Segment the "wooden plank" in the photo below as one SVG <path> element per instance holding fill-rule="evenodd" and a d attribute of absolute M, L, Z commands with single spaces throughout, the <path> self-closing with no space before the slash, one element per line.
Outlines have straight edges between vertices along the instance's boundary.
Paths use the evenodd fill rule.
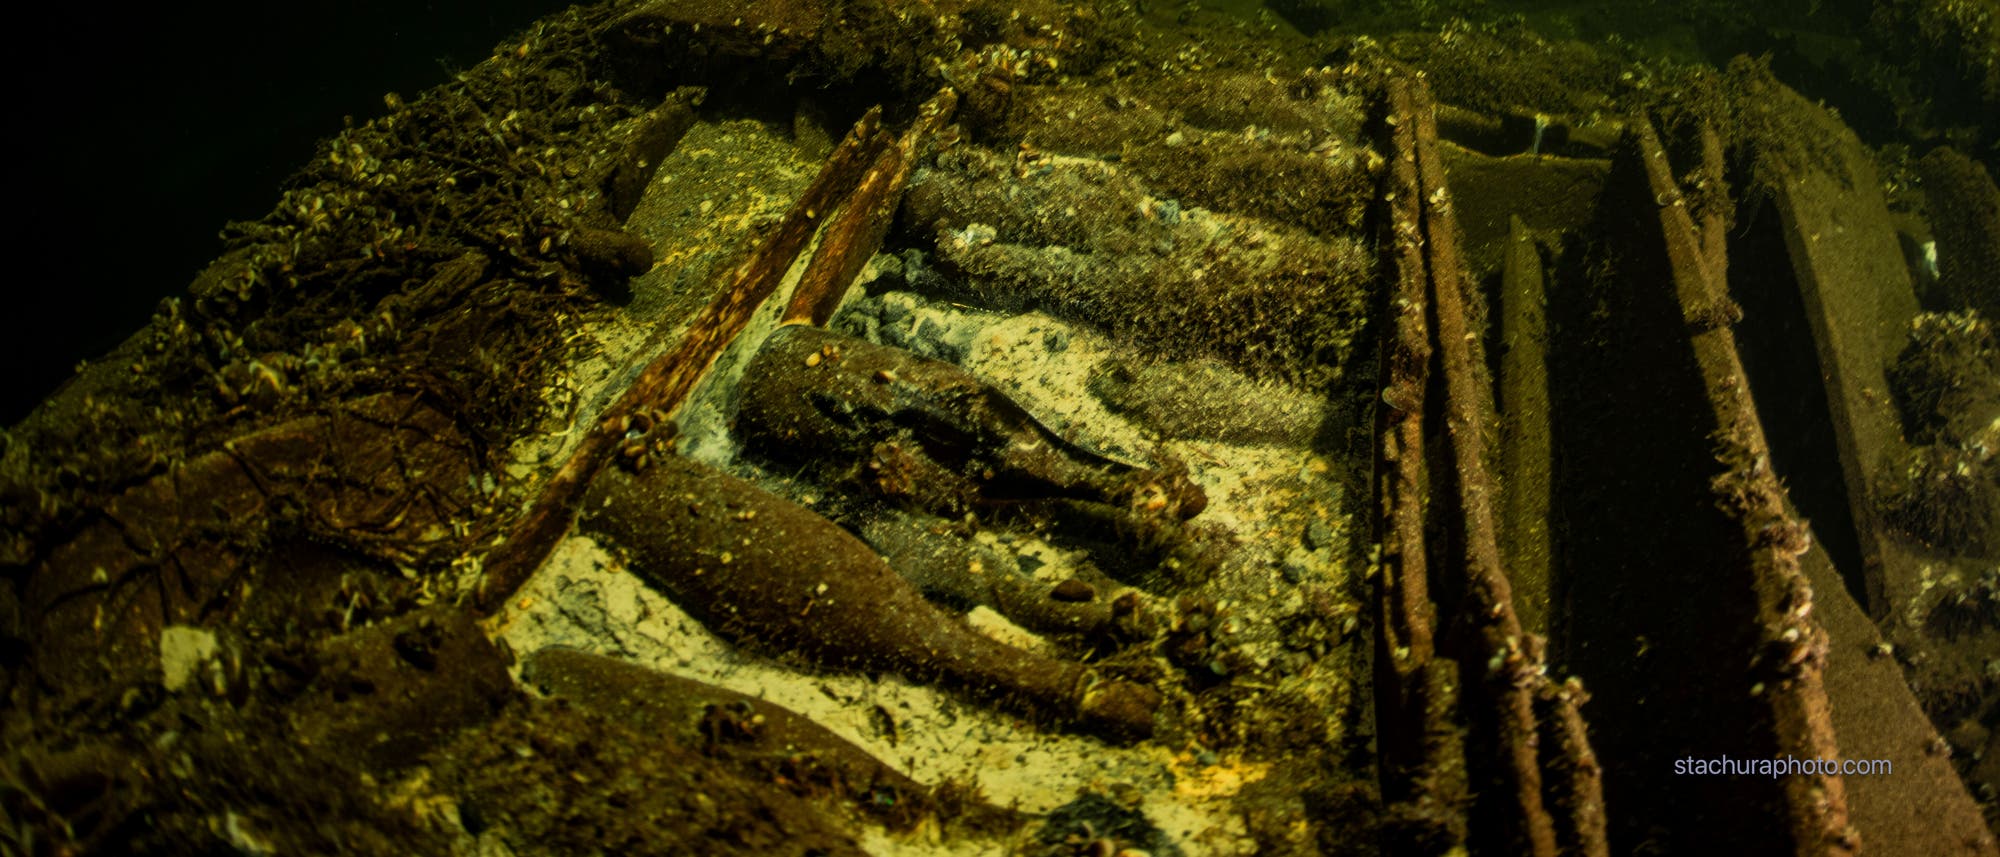
<path fill-rule="evenodd" d="M 1889 774 L 1845 778 L 1851 823 L 1861 832 L 1865 853 L 1874 857 L 1925 857 L 1929 855 L 1992 855 L 2000 853 L 1975 801 L 1956 772 L 1949 754 L 1935 752 L 1942 739 L 1918 702 L 1895 658 L 1887 656 L 1879 630 L 1848 592 L 1825 549 L 1816 544 L 1800 561 L 1814 590 L 1814 614 L 1829 636 L 1829 652 L 1823 682 L 1832 707 L 1832 721 L 1840 751 L 1847 759 L 1888 761 Z"/>
<path fill-rule="evenodd" d="M 957 103 L 956 93 L 948 87 L 924 105 L 917 119 L 895 147 L 882 150 L 861 180 L 852 195 L 828 221 L 823 237 L 783 318 L 784 323 L 825 324 L 839 305 L 848 288 L 880 246 L 896 214 L 913 165 L 923 156 L 920 147 L 928 144 L 951 115 Z"/>

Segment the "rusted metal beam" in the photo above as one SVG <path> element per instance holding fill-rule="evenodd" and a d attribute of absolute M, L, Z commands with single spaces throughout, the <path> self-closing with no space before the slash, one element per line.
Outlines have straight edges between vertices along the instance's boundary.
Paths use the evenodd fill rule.
<path fill-rule="evenodd" d="M 1407 675 L 1429 661 L 1433 654 L 1434 610 L 1428 591 L 1424 538 L 1425 492 L 1423 417 L 1432 351 L 1429 336 L 1420 198 L 1414 151 L 1414 138 L 1407 87 L 1399 80 L 1391 84 L 1388 116 L 1394 120 L 1389 130 L 1395 151 L 1386 199 L 1390 208 L 1389 228 L 1394 287 L 1387 300 L 1392 330 L 1383 343 L 1383 404 L 1377 424 L 1381 442 L 1377 466 L 1382 515 L 1379 525 L 1383 543 L 1383 625 L 1399 674 Z"/>
<path fill-rule="evenodd" d="M 1465 602 L 1478 652 L 1485 657 L 1483 684 L 1491 699 L 1502 767 L 1510 779 L 1515 805 L 1515 821 L 1527 853 L 1540 857 L 1554 857 L 1558 852 L 1555 823 L 1545 807 L 1532 690 L 1541 659 L 1540 642 L 1525 637 L 1513 609 L 1511 587 L 1501 567 L 1493 517 L 1494 484 L 1487 470 L 1485 393 L 1479 380 L 1472 345 L 1478 334 L 1471 329 L 1465 306 L 1468 284 L 1462 264 L 1457 227 L 1438 147 L 1435 117 L 1426 88 L 1420 83 L 1413 87 L 1416 156 L 1420 191 L 1424 200 L 1424 226 L 1436 334 L 1445 389 L 1443 413 L 1451 451 L 1462 530 Z"/>
<path fill-rule="evenodd" d="M 1601 766 L 1588 739 L 1587 726 L 1579 709 L 1588 697 L 1578 681 L 1557 685 L 1543 680 L 1537 683 L 1538 716 L 1541 722 L 1543 766 L 1548 783 L 1546 793 L 1555 815 L 1568 823 L 1557 830 L 1563 853 L 1596 857 L 1608 856 L 1607 819 L 1602 788 Z"/>
<path fill-rule="evenodd" d="M 1513 825 L 1519 841 L 1504 844 L 1538 856 L 1565 852 L 1592 855 L 1608 854 L 1599 770 L 1577 708 L 1584 696 L 1576 682 L 1557 687 L 1546 676 L 1542 638 L 1524 631 L 1514 609 L 1512 588 L 1500 559 L 1494 508 L 1496 491 L 1487 448 L 1494 413 L 1491 389 L 1485 379 L 1480 334 L 1473 329 L 1468 308 L 1473 287 L 1464 271 L 1457 224 L 1439 150 L 1435 115 L 1426 86 L 1420 80 L 1409 84 L 1406 119 L 1412 124 L 1414 159 L 1422 208 L 1422 231 L 1439 368 L 1443 377 L 1445 433 L 1450 446 L 1451 479 L 1458 519 L 1447 524 L 1463 553 L 1462 640 L 1470 649 L 1453 654 L 1463 670 L 1478 677 L 1479 695 L 1497 739 L 1495 762 L 1511 795 Z"/>
<path fill-rule="evenodd" d="M 1384 797 L 1409 807 L 1401 814 L 1422 820 L 1426 835 L 1443 836 L 1452 846 L 1465 843 L 1469 797 L 1456 663 L 1435 658 L 1435 608 L 1428 591 L 1425 533 L 1427 485 L 1423 420 L 1432 351 L 1429 339 L 1427 285 L 1411 97 L 1405 80 L 1390 81 L 1384 103 L 1385 134 L 1392 157 L 1383 195 L 1389 211 L 1383 244 L 1393 285 L 1385 301 L 1390 330 L 1381 343 L 1381 407 L 1377 408 L 1375 477 L 1378 515 L 1376 525 L 1381 552 L 1377 591 L 1376 708 L 1380 732 Z"/>
<path fill-rule="evenodd" d="M 1641 157 L 1654 197 L 1672 279 L 1716 422 L 1717 457 L 1728 469 L 1711 482 L 1721 508 L 1740 525 L 1749 550 L 1746 572 L 1757 604 L 1755 655 L 1749 692 L 1764 699 L 1771 714 L 1778 751 L 1798 758 L 1827 759 L 1840 757 L 1822 679 L 1828 646 L 1826 633 L 1812 616 L 1812 590 L 1797 560 L 1811 545 L 1807 529 L 1787 513 L 1784 493 L 1769 465 L 1769 452 L 1724 307 L 1729 307 L 1721 240 L 1712 233 L 1698 236 L 1657 134 L 1643 117 L 1634 123 Z M 1837 774 L 1817 772 L 1785 777 L 1782 787 L 1794 853 L 1801 855 L 1841 855 L 1859 852 L 1859 833 L 1849 823 L 1844 784 Z"/>

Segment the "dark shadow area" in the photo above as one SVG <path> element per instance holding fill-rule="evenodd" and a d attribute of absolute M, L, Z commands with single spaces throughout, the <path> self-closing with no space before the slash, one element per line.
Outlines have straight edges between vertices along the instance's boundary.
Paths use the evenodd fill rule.
<path fill-rule="evenodd" d="M 221 251 L 218 233 L 227 221 L 260 218 L 276 201 L 285 178 L 312 158 L 316 142 L 340 131 L 344 115 L 362 121 L 386 111 L 383 94 L 395 90 L 407 98 L 484 59 L 497 42 L 537 17 L 570 5 L 556 0 L 406 3 L 367 0 L 330 6 L 236 2 L 116 7 L 58 3 L 37 24 L 17 78 L 26 81 L 24 116 L 37 117 L 17 166 L 32 192 L 25 246 L 35 247 L 30 270 L 14 274 L 24 303 L 7 312 L 0 335 L 9 376 L 0 399 L 0 423 L 12 424 L 69 376 L 79 360 L 97 358 L 145 324 L 162 297 L 184 294 L 195 274 Z"/>
<path fill-rule="evenodd" d="M 1877 608 L 1868 602 L 1860 552 L 1816 348 L 1778 218 L 1767 208 L 1761 218 L 1754 215 L 1731 236 L 1730 293 L 1744 310 L 1744 321 L 1735 327 L 1737 345 L 1770 449 L 1772 464 L 1800 515 L 1809 521 L 1815 538 L 1825 547 L 1851 595 L 1867 609 Z"/>

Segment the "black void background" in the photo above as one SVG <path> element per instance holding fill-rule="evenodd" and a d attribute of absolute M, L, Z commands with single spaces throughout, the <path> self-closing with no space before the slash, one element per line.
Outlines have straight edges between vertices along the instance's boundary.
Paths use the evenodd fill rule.
<path fill-rule="evenodd" d="M 72 374 L 78 360 L 98 358 L 141 327 L 163 297 L 185 294 L 189 282 L 221 249 L 218 233 L 227 221 L 259 218 L 276 202 L 283 179 L 313 156 L 314 142 L 339 132 L 345 115 L 361 121 L 384 113 L 383 94 L 394 90 L 408 98 L 483 60 L 499 41 L 569 4 L 552 0 L 268 2 L 114 5 L 74 2 L 41 7 L 34 18 L 12 21 L 9 162 L 5 170 L 14 224 L 6 234 L 6 304 L 0 316 L 0 425 L 12 425 Z"/>

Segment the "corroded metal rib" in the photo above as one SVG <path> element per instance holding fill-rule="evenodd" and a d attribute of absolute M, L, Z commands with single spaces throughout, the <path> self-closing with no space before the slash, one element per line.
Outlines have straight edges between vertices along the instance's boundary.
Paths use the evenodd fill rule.
<path fill-rule="evenodd" d="M 1531 688 L 1540 648 L 1525 639 L 1513 610 L 1510 586 L 1500 565 L 1492 508 L 1494 485 L 1486 470 L 1485 409 L 1470 342 L 1478 335 L 1471 331 L 1464 304 L 1466 281 L 1458 246 L 1458 229 L 1437 147 L 1436 124 L 1426 88 L 1417 89 L 1415 142 L 1420 190 L 1425 199 L 1424 221 L 1437 340 L 1446 394 L 1443 409 L 1446 434 L 1450 442 L 1462 529 L 1466 599 L 1463 607 L 1473 612 L 1477 642 L 1487 660 L 1485 683 L 1496 709 L 1494 723 L 1517 805 L 1516 821 L 1532 855 L 1550 857 L 1557 853 L 1555 825 L 1544 805 Z"/>
<path fill-rule="evenodd" d="M 1745 375 L 1730 327 L 1709 322 L 1728 300 L 1719 235 L 1698 235 L 1674 180 L 1662 146 L 1649 121 L 1634 122 L 1647 179 L 1659 205 L 1658 216 L 1677 298 L 1690 328 L 1690 341 L 1716 421 L 1717 456 L 1729 469 L 1711 482 L 1720 507 L 1739 525 L 1750 551 L 1747 571 L 1757 603 L 1756 660 L 1753 670 L 1759 681 L 1750 691 L 1763 698 L 1771 713 L 1779 751 L 1800 758 L 1838 758 L 1829 705 L 1822 682 L 1828 646 L 1826 633 L 1812 616 L 1812 590 L 1797 560 L 1810 544 L 1805 528 L 1786 513 L 1784 492 L 1770 466 L 1768 446 L 1745 381 Z M 1849 823 L 1844 784 L 1839 775 L 1820 772 L 1785 777 L 1782 791 L 1796 855 L 1850 854 L 1859 851 L 1859 835 Z"/>
<path fill-rule="evenodd" d="M 1599 772 L 1578 708 L 1584 697 L 1576 684 L 1557 686 L 1546 677 L 1541 638 L 1525 633 L 1515 612 L 1511 587 L 1501 562 L 1494 518 L 1495 484 L 1489 470 L 1487 442 L 1493 414 L 1492 394 L 1482 374 L 1484 359 L 1466 307 L 1470 287 L 1460 254 L 1458 228 L 1438 151 L 1436 119 L 1427 88 L 1419 81 L 1390 83 L 1395 196 L 1408 195 L 1411 171 L 1421 216 L 1416 219 L 1392 197 L 1392 230 L 1412 232 L 1414 243 L 1395 236 L 1399 290 L 1416 265 L 1410 245 L 1420 242 L 1444 395 L 1442 410 L 1451 474 L 1439 484 L 1452 492 L 1457 517 L 1445 525 L 1462 551 L 1464 650 L 1452 654 L 1462 670 L 1479 676 L 1480 721 L 1491 723 L 1497 742 L 1493 762 L 1505 782 L 1516 845 L 1532 855 L 1608 854 Z M 1420 535 L 1422 515 L 1385 507 L 1385 559 L 1393 543 L 1395 582 L 1385 570 L 1385 587 L 1408 591 L 1411 579 L 1406 531 L 1412 513 Z M 1416 426 L 1417 443 L 1421 440 L 1421 376 L 1395 366 L 1399 345 L 1391 344 L 1385 404 L 1417 414 L 1396 427 Z M 1383 491 L 1391 500 L 1412 489 L 1419 476 L 1403 472 L 1401 462 Z M 1408 455 L 1403 434 L 1384 431 L 1384 454 Z M 1391 625 L 1401 629 L 1412 611 L 1387 604 Z M 1415 327 L 1398 318 L 1393 344 Z"/>
<path fill-rule="evenodd" d="M 1425 291 L 1427 280 L 1410 95 L 1405 81 L 1395 79 L 1387 87 L 1386 132 L 1393 157 L 1385 183 L 1387 263 L 1393 284 L 1386 300 L 1390 329 L 1382 341 L 1382 399 L 1377 418 L 1378 449 L 1375 464 L 1381 567 L 1378 583 L 1376 680 L 1377 720 L 1383 736 L 1381 747 L 1385 798 L 1409 805 L 1430 833 L 1462 846 L 1467 832 L 1468 793 L 1455 664 L 1434 658 L 1435 609 L 1429 595 L 1425 540 L 1426 484 L 1423 419 L 1431 355 Z"/>
<path fill-rule="evenodd" d="M 1423 416 L 1431 348 L 1429 340 L 1420 200 L 1414 151 L 1414 131 L 1407 119 L 1397 118 L 1390 132 L 1397 156 L 1392 163 L 1389 192 L 1391 243 L 1395 285 L 1388 302 L 1394 325 L 1384 344 L 1380 456 L 1385 607 L 1384 625 L 1400 674 L 1426 663 L 1433 655 L 1434 609 L 1428 596 L 1423 535 L 1424 517 L 1424 473 Z M 1412 112 L 1406 87 L 1399 80 L 1391 85 L 1389 116 L 1407 118 Z"/>

